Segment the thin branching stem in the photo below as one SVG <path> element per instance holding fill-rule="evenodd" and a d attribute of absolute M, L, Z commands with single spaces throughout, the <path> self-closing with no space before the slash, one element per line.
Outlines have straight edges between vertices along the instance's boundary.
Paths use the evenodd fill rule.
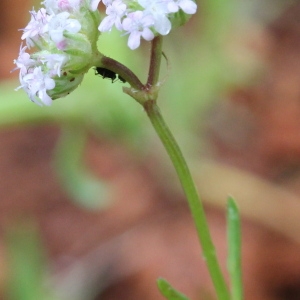
<path fill-rule="evenodd" d="M 117 61 L 111 58 L 102 55 L 100 67 L 101 66 L 102 67 L 110 70 L 121 76 L 124 79 L 131 85 L 131 87 L 137 90 L 143 90 L 144 86 L 136 75 L 128 68 L 124 65 Z"/>

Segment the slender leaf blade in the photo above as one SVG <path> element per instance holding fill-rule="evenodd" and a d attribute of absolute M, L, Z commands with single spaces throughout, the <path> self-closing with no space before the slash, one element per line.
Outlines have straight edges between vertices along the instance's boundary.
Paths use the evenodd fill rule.
<path fill-rule="evenodd" d="M 161 293 L 166 299 L 171 300 L 190 300 L 185 295 L 179 292 L 171 286 L 172 285 L 165 280 L 166 279 L 160 278 L 157 280 L 157 284 L 159 289 Z"/>
<path fill-rule="evenodd" d="M 231 285 L 231 300 L 242 300 L 243 298 L 242 272 L 241 267 L 241 226 L 239 212 L 236 204 L 233 198 L 229 196 L 227 206 L 227 224 L 228 246 L 228 259 L 227 264 L 230 277 Z"/>

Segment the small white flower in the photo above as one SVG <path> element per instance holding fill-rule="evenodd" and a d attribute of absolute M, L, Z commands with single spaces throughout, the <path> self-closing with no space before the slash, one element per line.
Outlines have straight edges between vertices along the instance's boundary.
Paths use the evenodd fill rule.
<path fill-rule="evenodd" d="M 55 86 L 55 81 L 51 78 L 50 78 L 48 74 L 43 74 L 41 66 L 38 67 L 34 68 L 35 69 L 31 72 L 22 77 L 20 77 L 21 85 L 19 88 L 23 88 L 27 93 L 32 102 L 41 105 L 40 101 L 46 105 L 51 105 L 52 101 L 52 100 L 49 96 L 46 91 L 48 90 L 52 90 Z"/>
<path fill-rule="evenodd" d="M 162 35 L 166 35 L 170 32 L 171 28 L 171 23 L 167 16 L 169 12 L 168 7 L 168 1 L 164 0 L 138 0 L 138 2 L 144 9 L 145 7 L 144 13 L 152 16 L 154 20 L 154 28 L 158 33 Z"/>
<path fill-rule="evenodd" d="M 58 0 L 57 3 L 57 5 L 61 12 L 62 11 L 75 11 L 79 9 L 81 4 L 82 0 Z"/>
<path fill-rule="evenodd" d="M 74 11 L 79 9 L 81 4 L 82 0 L 46 0 L 42 2 L 46 8 L 47 11 L 51 13 L 58 13 L 64 11 Z"/>
<path fill-rule="evenodd" d="M 56 44 L 60 44 L 65 39 L 63 34 L 65 30 L 71 33 L 76 33 L 81 29 L 81 25 L 79 21 L 75 19 L 69 19 L 70 14 L 67 12 L 61 12 L 53 17 L 50 21 L 49 26 L 49 34 L 51 38 Z"/>
<path fill-rule="evenodd" d="M 44 63 L 45 63 L 48 69 L 48 74 L 52 77 L 56 76 L 56 75 L 60 77 L 61 75 L 61 70 L 64 64 L 67 60 L 67 56 L 63 54 L 52 54 L 51 53 L 44 55 L 40 60 Z"/>
<path fill-rule="evenodd" d="M 117 29 L 121 31 L 122 29 L 121 19 L 125 16 L 126 10 L 126 4 L 123 3 L 122 0 L 116 0 L 110 3 L 109 2 L 109 1 L 106 2 L 107 4 L 106 12 L 107 16 L 103 19 L 98 28 L 100 32 L 105 32 L 111 30 L 114 24 L 115 25 Z"/>
<path fill-rule="evenodd" d="M 22 47 L 22 43 L 21 45 L 19 55 L 19 57 L 15 60 L 14 61 L 14 65 L 15 63 L 17 67 L 11 71 L 15 71 L 16 69 L 20 69 L 20 74 L 24 75 L 25 74 L 28 72 L 28 68 L 29 68 L 35 65 L 35 60 L 31 59 L 30 54 L 26 52 L 27 46 Z"/>
<path fill-rule="evenodd" d="M 102 0 L 103 4 L 107 7 L 107 6 L 111 5 L 114 0 Z"/>
<path fill-rule="evenodd" d="M 34 45 L 33 41 L 34 41 L 45 34 L 48 30 L 48 26 L 49 22 L 53 16 L 54 15 L 49 15 L 47 14 L 45 9 L 41 8 L 38 12 L 32 11 L 30 12 L 31 16 L 31 19 L 27 26 L 23 29 L 23 34 L 21 38 L 22 40 L 26 39 L 27 46 L 30 47 Z"/>
<path fill-rule="evenodd" d="M 106 7 L 106 16 L 99 25 L 98 30 L 102 32 L 110 31 L 114 25 L 119 31 L 125 31 L 125 34 L 129 34 L 128 45 L 131 49 L 136 49 L 140 44 L 140 38 L 142 37 L 146 40 L 152 40 L 156 34 L 167 35 L 171 30 L 173 24 L 178 26 L 179 22 L 182 26 L 182 16 L 173 14 L 181 10 L 186 14 L 194 14 L 197 9 L 196 3 L 192 0 L 101 0 Z"/>
<path fill-rule="evenodd" d="M 46 0 L 40 3 L 43 4 L 48 13 L 55 13 L 59 10 L 57 0 Z"/>
<path fill-rule="evenodd" d="M 158 14 L 166 14 L 169 12 L 168 9 L 168 4 L 169 0 L 138 0 L 138 3 L 144 8 L 148 11 L 152 11 L 153 15 Z"/>
<path fill-rule="evenodd" d="M 89 4 L 89 7 L 91 11 L 95 11 L 97 8 L 101 0 L 88 0 Z"/>
<path fill-rule="evenodd" d="M 128 43 L 128 47 L 133 50 L 139 47 L 140 43 L 140 39 L 142 36 L 145 40 L 149 41 L 153 39 L 154 38 L 154 34 L 153 33 L 149 28 L 153 25 L 154 21 L 151 15 L 144 15 L 143 11 L 137 11 L 135 12 L 129 13 L 127 17 L 123 20 L 122 25 L 123 25 L 123 29 L 129 33 Z"/>
<path fill-rule="evenodd" d="M 154 23 L 154 28 L 159 34 L 163 35 L 167 35 L 170 31 L 172 26 L 171 23 L 165 14 L 155 14 L 154 17 L 155 22 Z"/>
<path fill-rule="evenodd" d="M 175 1 L 170 1 L 168 4 L 168 6 L 169 12 L 174 13 L 178 11 L 180 9 L 187 14 L 195 14 L 197 10 L 197 6 L 195 2 L 191 0 L 179 0 Z"/>

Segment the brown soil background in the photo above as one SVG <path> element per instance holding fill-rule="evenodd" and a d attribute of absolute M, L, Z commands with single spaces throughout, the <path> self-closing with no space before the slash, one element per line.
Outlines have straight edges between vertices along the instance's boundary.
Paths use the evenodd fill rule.
<path fill-rule="evenodd" d="M 51 165 L 53 150 L 59 134 L 59 128 L 49 126 L 39 127 L 6 128 L 0 132 L 0 237 L 4 235 L 5 228 L 22 219 L 31 218 L 37 223 L 48 254 L 55 286 L 70 294 L 70 300 L 81 286 L 95 290 L 95 299 L 100 299 L 100 292 L 104 290 L 101 299 L 107 300 L 120 299 L 162 299 L 155 286 L 155 280 L 160 276 L 167 278 L 171 283 L 194 299 L 208 299 L 212 287 L 200 251 L 191 219 L 185 203 L 180 195 L 177 202 L 161 185 L 148 162 L 139 162 L 116 142 L 91 139 L 86 152 L 86 161 L 100 177 L 109 179 L 115 186 L 113 197 L 114 205 L 106 211 L 92 212 L 76 207 L 61 188 Z M 216 106 L 207 126 L 207 139 L 211 145 L 216 161 L 223 162 L 258 175 L 273 186 L 279 186 L 292 193 L 298 200 L 300 191 L 300 5 L 294 5 L 272 24 L 267 30 L 269 50 L 267 60 L 268 70 L 259 84 L 252 87 L 233 91 L 230 99 Z M 282 234 L 270 229 L 248 216 L 243 221 L 243 267 L 246 299 L 265 300 L 300 299 L 300 248 L 298 243 Z M 2 64 L 0 72 L 1 79 L 7 79 L 13 58 L 17 56 L 19 45 L 19 35 L 15 29 L 23 27 L 22 13 L 28 5 L 23 1 L 1 1 L 1 44 Z M 208 217 L 216 245 L 224 270 L 226 265 L 225 212 L 211 205 L 207 205 Z M 4 241 L 0 239 L 0 287 L 3 287 L 9 268 L 6 262 Z M 231 119 L 237 120 L 242 131 L 235 134 L 236 127 L 232 126 Z M 15 15 L 8 16 L 5 12 L 11 11 L 14 6 Z M 67 287 L 66 283 L 72 277 L 73 287 Z M 290 199 L 282 199 L 288 207 Z"/>

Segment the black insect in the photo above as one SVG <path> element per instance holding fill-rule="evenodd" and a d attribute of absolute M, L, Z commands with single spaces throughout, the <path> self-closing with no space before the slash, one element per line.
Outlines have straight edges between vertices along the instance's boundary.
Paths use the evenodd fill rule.
<path fill-rule="evenodd" d="M 118 78 L 122 83 L 126 83 L 126 80 L 122 77 L 119 75 L 118 74 Z"/>
<path fill-rule="evenodd" d="M 127 81 L 119 75 L 118 75 L 114 72 L 105 68 L 99 67 L 95 67 L 95 75 L 100 75 L 104 78 L 102 79 L 108 78 L 112 80 L 112 83 L 115 82 L 116 78 L 118 77 L 119 80 L 124 83 Z"/>
<path fill-rule="evenodd" d="M 105 78 L 109 78 L 114 82 L 117 77 L 116 73 L 112 71 L 105 68 L 100 67 L 96 67 L 95 70 L 95 75 L 101 75 L 105 80 Z"/>

